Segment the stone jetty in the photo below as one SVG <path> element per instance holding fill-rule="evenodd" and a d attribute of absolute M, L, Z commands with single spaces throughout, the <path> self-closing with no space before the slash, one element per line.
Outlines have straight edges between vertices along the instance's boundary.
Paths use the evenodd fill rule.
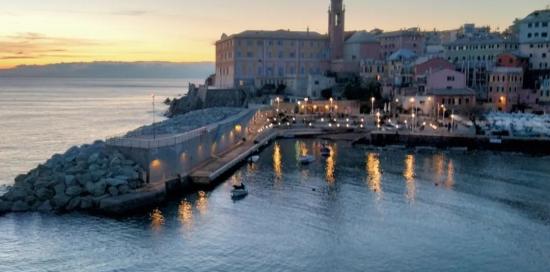
<path fill-rule="evenodd" d="M 128 194 L 144 186 L 142 177 L 144 170 L 133 161 L 126 158 L 118 151 L 107 148 L 104 142 L 98 141 L 92 144 L 73 147 L 63 154 L 57 154 L 53 156 L 45 163 L 40 165 L 26 174 L 20 175 L 15 178 L 15 184 L 8 188 L 8 192 L 0 197 L 0 213 L 36 211 L 45 212 L 56 211 L 63 212 L 77 210 L 91 211 L 97 208 L 101 200 L 112 196 Z"/>

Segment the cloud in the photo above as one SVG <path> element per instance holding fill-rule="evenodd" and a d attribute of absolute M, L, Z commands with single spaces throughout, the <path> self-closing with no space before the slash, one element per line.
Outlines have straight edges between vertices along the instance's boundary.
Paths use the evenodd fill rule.
<path fill-rule="evenodd" d="M 0 48 L 3 48 L 0 52 L 0 60 L 34 59 L 47 57 L 64 58 L 69 58 L 77 56 L 73 53 L 79 51 L 84 48 L 104 45 L 106 44 L 96 40 L 87 39 L 49 36 L 40 33 L 28 32 L 8 36 L 0 37 Z"/>

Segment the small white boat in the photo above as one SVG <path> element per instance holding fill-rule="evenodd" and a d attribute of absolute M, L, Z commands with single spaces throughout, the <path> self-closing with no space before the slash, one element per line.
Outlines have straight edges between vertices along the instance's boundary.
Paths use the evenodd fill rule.
<path fill-rule="evenodd" d="M 315 159 L 314 157 L 310 155 L 305 155 L 307 156 L 300 156 L 298 160 L 300 164 L 305 165 L 307 165 L 315 161 Z"/>
<path fill-rule="evenodd" d="M 260 157 L 261 156 L 255 155 L 253 156 L 251 156 L 248 160 L 249 163 L 255 163 L 259 161 Z"/>

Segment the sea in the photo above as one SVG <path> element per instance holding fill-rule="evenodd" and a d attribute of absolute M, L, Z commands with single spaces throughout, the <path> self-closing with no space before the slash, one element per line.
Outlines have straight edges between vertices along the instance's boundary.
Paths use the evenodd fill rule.
<path fill-rule="evenodd" d="M 313 139 L 281 139 L 260 151 L 258 163 L 243 165 L 215 189 L 182 196 L 147 211 L 119 218 L 112 218 L 78 213 L 60 214 L 25 213 L 0 216 L 0 271 L 548 271 L 550 264 L 550 158 L 513 153 L 412 150 L 397 147 L 377 148 Z M 162 118 L 163 99 L 185 94 L 189 80 L 136 79 L 0 79 L 0 184 L 11 185 L 16 175 L 27 171 L 56 153 L 77 145 L 111 137 Z M 242 200 L 231 200 L 231 186 L 242 182 L 247 185 L 250 194 Z M 311 165 L 303 166 L 298 163 L 299 155 L 310 154 L 316 158 Z M 332 149 L 329 157 L 322 157 L 320 147 L 325 143 Z M 152 92 L 157 100 L 153 114 Z"/>

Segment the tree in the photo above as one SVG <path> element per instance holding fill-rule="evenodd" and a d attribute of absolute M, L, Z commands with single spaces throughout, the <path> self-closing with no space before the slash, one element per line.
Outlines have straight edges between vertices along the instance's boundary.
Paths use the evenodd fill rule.
<path fill-rule="evenodd" d="M 381 84 L 376 81 L 371 81 L 367 82 L 364 86 L 361 84 L 360 80 L 356 78 L 356 79 L 352 80 L 346 84 L 343 96 L 350 100 L 358 100 L 364 102 L 370 102 L 372 96 L 378 100 L 381 98 Z"/>
<path fill-rule="evenodd" d="M 284 94 L 285 91 L 287 87 L 285 84 L 280 84 L 277 86 L 276 93 L 277 95 Z"/>
<path fill-rule="evenodd" d="M 326 100 L 330 99 L 333 95 L 333 93 L 332 88 L 326 88 L 328 89 L 323 89 L 321 92 L 321 97 L 322 97 Z"/>

